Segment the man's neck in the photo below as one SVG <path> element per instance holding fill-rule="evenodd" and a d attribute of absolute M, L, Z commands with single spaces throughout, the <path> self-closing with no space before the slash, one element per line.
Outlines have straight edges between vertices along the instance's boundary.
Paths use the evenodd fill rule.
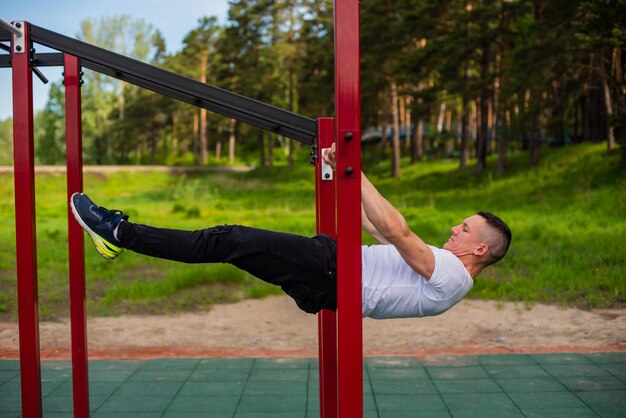
<path fill-rule="evenodd" d="M 482 270 L 484 268 L 482 264 L 476 262 L 476 261 L 473 255 L 460 256 L 462 257 L 457 256 L 464 266 L 469 273 L 474 280 Z"/>

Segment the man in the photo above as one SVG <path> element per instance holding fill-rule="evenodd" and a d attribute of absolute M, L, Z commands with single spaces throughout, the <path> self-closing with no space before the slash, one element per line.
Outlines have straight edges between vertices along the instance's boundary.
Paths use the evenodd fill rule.
<path fill-rule="evenodd" d="M 442 249 L 425 244 L 409 227 L 403 216 L 381 195 L 364 174 L 361 174 L 363 228 L 381 244 L 362 247 L 362 315 L 378 319 L 431 316 L 441 314 L 459 302 L 473 286 L 473 280 L 485 267 L 498 261 L 506 254 L 511 238 L 511 231 L 501 219 L 488 212 L 479 212 L 451 228 L 452 234 Z M 265 281 L 279 286 L 306 312 L 315 313 L 322 309 L 336 310 L 336 242 L 324 234 L 312 238 L 234 225 L 224 225 L 196 231 L 172 230 L 130 223 L 122 212 L 98 206 L 85 195 L 77 193 L 71 197 L 71 208 L 77 220 L 91 237 L 97 249 L 105 258 L 113 259 L 125 249 L 146 255 L 188 263 L 229 263 Z M 325 162 L 335 167 L 335 145 L 323 157 Z"/>

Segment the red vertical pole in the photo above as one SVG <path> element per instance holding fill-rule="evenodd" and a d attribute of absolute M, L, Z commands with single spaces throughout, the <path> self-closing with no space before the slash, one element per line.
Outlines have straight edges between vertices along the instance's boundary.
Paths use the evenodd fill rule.
<path fill-rule="evenodd" d="M 359 17 L 359 0 L 336 0 L 334 5 L 335 63 L 335 90 L 337 165 L 337 260 L 338 294 L 337 327 L 338 357 L 338 407 L 339 417 L 361 417 L 363 413 L 362 329 L 361 240 L 361 147 L 360 80 Z"/>
<path fill-rule="evenodd" d="M 82 169 L 82 157 L 81 80 L 80 66 L 78 58 L 64 53 L 65 116 L 66 120 L 66 152 L 67 174 L 69 268 L 70 303 L 72 350 L 72 373 L 74 417 L 79 418 L 89 418 L 88 366 L 87 359 L 86 297 L 84 253 L 84 236 L 83 231 L 72 215 L 68 200 L 74 192 L 83 192 Z"/>
<path fill-rule="evenodd" d="M 18 22 L 24 31 L 23 38 L 23 46 L 16 50 L 16 36 L 12 35 L 12 76 L 13 98 L 14 164 L 16 235 L 16 251 L 20 360 L 22 404 L 22 417 L 27 418 L 42 417 L 41 382 L 37 276 L 35 197 L 32 75 L 30 64 L 30 44 L 28 24 L 24 22 Z"/>
<path fill-rule="evenodd" d="M 318 315 L 319 355 L 320 411 L 320 418 L 337 418 L 337 362 L 336 315 L 334 311 L 322 310 Z M 318 123 L 318 158 L 315 171 L 316 181 L 316 199 L 317 231 L 336 239 L 335 206 L 335 179 L 323 179 L 321 165 L 322 152 L 324 148 L 330 148 L 334 140 L 334 118 L 319 118 Z"/>

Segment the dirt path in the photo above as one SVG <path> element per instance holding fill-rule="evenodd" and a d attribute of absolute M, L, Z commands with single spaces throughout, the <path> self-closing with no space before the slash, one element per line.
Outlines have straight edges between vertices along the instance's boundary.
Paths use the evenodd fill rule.
<path fill-rule="evenodd" d="M 432 318 L 387 320 L 381 321 L 364 319 L 364 354 L 369 355 L 398 355 L 422 357 L 437 354 L 544 352 L 626 351 L 626 309 L 586 311 L 575 309 L 561 309 L 553 306 L 537 305 L 528 311 L 520 304 L 465 300 L 444 315 Z M 259 300 L 249 300 L 233 304 L 219 305 L 209 312 L 184 314 L 173 316 L 126 316 L 114 318 L 93 318 L 88 321 L 89 355 L 91 359 L 120 358 L 243 356 L 317 356 L 317 317 L 300 312 L 288 297 L 277 296 Z M 70 324 L 66 322 L 42 322 L 40 328 L 42 359 L 70 359 Z M 0 358 L 16 358 L 18 354 L 18 338 L 17 323 L 0 323 Z"/>

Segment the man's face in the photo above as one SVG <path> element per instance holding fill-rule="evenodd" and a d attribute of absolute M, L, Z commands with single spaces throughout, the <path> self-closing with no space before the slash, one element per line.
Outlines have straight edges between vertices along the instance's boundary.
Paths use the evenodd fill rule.
<path fill-rule="evenodd" d="M 448 241 L 444 244 L 443 248 L 450 251 L 457 256 L 472 254 L 476 248 L 478 248 L 482 242 L 480 232 L 486 222 L 484 218 L 478 215 L 474 215 L 464 220 L 461 224 L 460 224 L 451 228 L 452 234 Z"/>

